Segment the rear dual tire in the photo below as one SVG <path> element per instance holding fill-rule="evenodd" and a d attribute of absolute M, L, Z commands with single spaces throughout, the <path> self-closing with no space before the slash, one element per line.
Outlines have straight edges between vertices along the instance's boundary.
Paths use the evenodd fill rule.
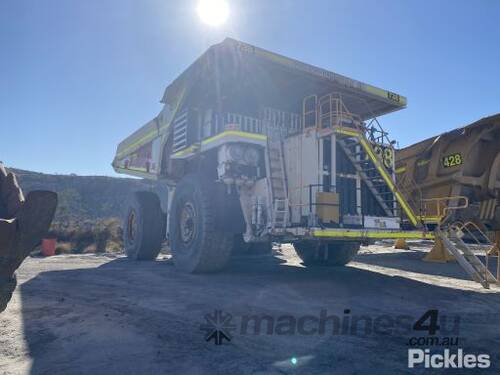
<path fill-rule="evenodd" d="M 351 261 L 359 251 L 360 246 L 360 242 L 344 241 L 339 241 L 328 243 L 323 243 L 312 241 L 301 241 L 293 244 L 296 252 L 304 265 L 309 266 L 328 266 L 332 267 L 345 265 Z"/>
<path fill-rule="evenodd" d="M 138 261 L 149 260 L 155 260 L 160 251 L 164 235 L 164 216 L 161 210 L 159 198 L 152 192 L 141 191 L 133 193 L 129 201 L 129 205 L 123 222 L 124 240 L 125 251 L 129 259 Z"/>

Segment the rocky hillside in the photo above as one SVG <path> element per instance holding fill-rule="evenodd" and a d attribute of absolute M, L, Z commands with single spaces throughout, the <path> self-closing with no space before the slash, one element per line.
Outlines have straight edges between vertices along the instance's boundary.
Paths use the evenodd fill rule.
<path fill-rule="evenodd" d="M 125 202 L 129 194 L 135 190 L 148 190 L 148 182 L 142 180 L 127 178 L 118 178 L 99 176 L 53 175 L 15 169 L 10 169 L 16 174 L 25 194 L 32 190 L 50 190 L 58 193 L 59 203 L 56 213 L 56 221 L 92 220 L 116 217 L 121 217 L 125 208 Z"/>

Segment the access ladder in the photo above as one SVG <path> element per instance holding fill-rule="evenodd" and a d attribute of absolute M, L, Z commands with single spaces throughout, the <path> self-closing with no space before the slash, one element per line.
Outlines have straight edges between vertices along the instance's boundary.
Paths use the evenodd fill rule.
<path fill-rule="evenodd" d="M 283 146 L 281 141 L 268 136 L 266 152 L 267 160 L 267 168 L 268 184 L 270 192 L 271 202 L 271 206 L 269 210 L 270 214 L 270 224 L 272 230 L 279 229 L 283 229 L 287 227 L 289 220 L 289 204 L 287 184 L 283 153 Z"/>

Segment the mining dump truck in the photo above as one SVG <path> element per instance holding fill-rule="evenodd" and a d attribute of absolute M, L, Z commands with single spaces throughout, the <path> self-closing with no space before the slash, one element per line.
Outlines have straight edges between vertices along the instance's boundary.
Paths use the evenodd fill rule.
<path fill-rule="evenodd" d="M 442 261 L 451 254 L 444 254 L 441 246 L 447 249 L 473 279 L 488 287 L 490 282 L 498 282 L 500 275 L 499 249 L 500 237 L 500 114 L 480 119 L 474 123 L 428 139 L 397 151 L 396 164 L 397 185 L 408 187 L 403 190 L 406 200 L 420 204 L 415 209 L 418 218 L 425 227 L 435 233 L 437 245 L 426 259 Z M 497 256 L 497 274 L 496 279 L 488 270 L 489 256 Z M 486 266 L 477 257 L 479 247 L 484 249 L 483 254 Z M 435 249 L 436 255 L 432 255 Z"/>
<path fill-rule="evenodd" d="M 112 165 L 117 172 L 152 180 L 152 190 L 135 193 L 130 202 L 124 222 L 125 247 L 128 257 L 139 260 L 156 258 L 163 240 L 167 238 L 175 266 L 187 272 L 208 272 L 222 269 L 233 252 L 244 249 L 249 252 L 271 249 L 272 243 L 292 243 L 305 265 L 337 266 L 347 264 L 358 251 L 362 242 L 384 238 L 434 238 L 423 226 L 416 209 L 419 205 L 406 199 L 395 179 L 395 143 L 381 127 L 377 117 L 405 108 L 407 102 L 404 96 L 231 39 L 227 39 L 210 48 L 166 88 L 161 102 L 165 105 L 158 115 L 120 143 Z"/>
<path fill-rule="evenodd" d="M 492 230 L 500 231 L 500 113 L 480 120 L 474 123 L 422 141 L 397 151 L 396 158 L 396 173 L 399 180 L 410 178 L 416 182 L 415 189 L 408 192 L 410 198 L 417 199 L 421 197 L 427 217 L 427 223 L 436 223 L 442 219 L 445 207 L 458 202 L 451 202 L 444 197 L 455 197 L 460 196 L 467 197 L 468 206 L 455 212 L 456 219 L 473 220 Z"/>

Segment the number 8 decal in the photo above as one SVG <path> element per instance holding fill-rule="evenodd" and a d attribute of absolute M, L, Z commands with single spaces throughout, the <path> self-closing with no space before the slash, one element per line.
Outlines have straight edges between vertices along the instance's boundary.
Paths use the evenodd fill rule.
<path fill-rule="evenodd" d="M 388 168 L 392 168 L 393 162 L 393 155 L 394 157 L 392 150 L 389 148 L 385 148 L 384 151 L 383 155 L 383 159 L 384 165 Z"/>

